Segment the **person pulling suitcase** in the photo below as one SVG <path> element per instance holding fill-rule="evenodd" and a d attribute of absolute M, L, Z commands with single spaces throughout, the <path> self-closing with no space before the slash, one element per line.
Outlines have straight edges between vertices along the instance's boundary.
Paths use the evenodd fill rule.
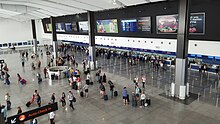
<path fill-rule="evenodd" d="M 9 110 L 11 109 L 11 104 L 10 97 L 9 93 L 6 93 L 5 98 L 6 103 L 7 107 L 6 105 L 8 111 Z"/>

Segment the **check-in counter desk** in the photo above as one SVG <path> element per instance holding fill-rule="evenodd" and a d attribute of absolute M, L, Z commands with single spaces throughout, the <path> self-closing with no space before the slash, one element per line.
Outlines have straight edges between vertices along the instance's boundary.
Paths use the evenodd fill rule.
<path fill-rule="evenodd" d="M 198 70 L 202 67 L 201 66 L 200 64 L 190 64 L 190 68 L 191 70 L 200 71 Z M 215 68 L 208 66 L 208 70 L 206 70 L 210 73 L 216 73 L 216 68 Z"/>

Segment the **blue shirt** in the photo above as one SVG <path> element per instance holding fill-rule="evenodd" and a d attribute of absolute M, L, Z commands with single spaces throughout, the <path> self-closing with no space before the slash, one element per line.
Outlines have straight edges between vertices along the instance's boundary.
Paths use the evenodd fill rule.
<path fill-rule="evenodd" d="M 123 97 L 127 97 L 127 90 L 125 89 L 122 90 L 122 95 Z"/>

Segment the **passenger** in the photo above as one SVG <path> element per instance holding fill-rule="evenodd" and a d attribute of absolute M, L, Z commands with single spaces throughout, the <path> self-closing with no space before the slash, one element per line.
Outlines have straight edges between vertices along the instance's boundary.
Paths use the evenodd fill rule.
<path fill-rule="evenodd" d="M 47 75 L 47 68 L 45 66 L 44 71 L 44 76 L 46 79 Z"/>
<path fill-rule="evenodd" d="M 42 82 L 41 74 L 38 72 L 37 75 L 38 84 Z"/>
<path fill-rule="evenodd" d="M 5 121 L 7 118 L 7 110 L 5 106 L 3 104 L 1 107 L 1 113 L 3 113 L 4 119 Z"/>
<path fill-rule="evenodd" d="M 61 99 L 60 100 L 62 107 L 65 107 L 66 105 L 66 99 L 65 101 L 66 96 L 64 92 L 62 92 Z"/>
<path fill-rule="evenodd" d="M 143 74 L 142 79 L 142 87 L 144 90 L 145 86 L 146 78 Z"/>
<path fill-rule="evenodd" d="M 5 84 L 10 85 L 10 81 L 9 78 L 10 76 L 6 70 L 5 75 Z"/>
<path fill-rule="evenodd" d="M 128 95 L 126 87 L 124 87 L 122 91 L 123 100 L 124 104 L 125 105 L 129 103 L 128 99 Z"/>
<path fill-rule="evenodd" d="M 146 96 L 144 93 L 144 91 L 143 91 L 140 97 L 141 103 L 141 104 L 140 108 L 144 107 Z"/>
<path fill-rule="evenodd" d="M 38 105 L 38 107 L 41 107 L 41 95 L 40 97 L 39 92 L 36 97 L 36 101 Z"/>
<path fill-rule="evenodd" d="M 7 110 L 10 110 L 11 108 L 11 104 L 10 97 L 9 93 L 6 93 L 5 98 Z"/>
<path fill-rule="evenodd" d="M 101 98 L 103 98 L 105 94 L 105 85 L 104 87 L 103 83 L 101 83 L 99 88 L 100 90 L 100 94 Z"/>
<path fill-rule="evenodd" d="M 73 91 L 69 91 L 68 97 L 70 105 L 69 103 L 69 105 L 74 111 L 74 107 L 73 103 L 75 100 L 75 98 L 72 92 Z"/>
<path fill-rule="evenodd" d="M 39 59 L 38 63 L 38 67 L 40 70 L 41 65 L 41 61 Z"/>
<path fill-rule="evenodd" d="M 55 103 L 55 94 L 54 92 L 51 96 L 51 102 L 54 103 Z"/>
<path fill-rule="evenodd" d="M 17 114 L 21 114 L 22 112 L 22 110 L 20 106 L 18 107 L 17 108 Z"/>
<path fill-rule="evenodd" d="M 86 83 L 83 87 L 83 88 L 85 92 L 85 95 L 88 99 L 88 91 L 89 85 L 87 84 Z"/>
<path fill-rule="evenodd" d="M 17 73 L 18 80 L 18 84 L 20 84 L 22 80 L 22 79 L 19 73 Z"/>
<path fill-rule="evenodd" d="M 103 75 L 102 82 L 105 83 L 106 83 L 106 77 L 105 72 Z"/>
<path fill-rule="evenodd" d="M 110 84 L 110 97 L 113 98 L 114 86 L 113 84 Z"/>
<path fill-rule="evenodd" d="M 55 121 L 55 113 L 54 112 L 50 112 L 49 114 L 50 124 L 55 124 L 54 119 Z"/>

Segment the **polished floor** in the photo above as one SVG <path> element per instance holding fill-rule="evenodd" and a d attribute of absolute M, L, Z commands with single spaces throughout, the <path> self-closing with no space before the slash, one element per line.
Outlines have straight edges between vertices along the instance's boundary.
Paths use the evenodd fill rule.
<path fill-rule="evenodd" d="M 102 72 L 107 74 L 107 80 L 112 80 L 115 85 L 115 90 L 119 91 L 119 96 L 105 101 L 99 97 L 99 84 L 94 83 L 94 85 L 89 87 L 89 98 L 81 98 L 78 93 L 74 90 L 77 100 L 75 104 L 75 111 L 68 108 L 62 108 L 59 103 L 59 109 L 56 113 L 56 118 L 55 120 L 56 124 L 209 124 L 220 124 L 220 108 L 216 106 L 216 100 L 219 93 L 219 86 L 217 81 L 218 77 L 213 74 L 206 74 L 200 75 L 198 72 L 189 70 L 189 75 L 190 91 L 195 94 L 200 94 L 200 98 L 187 105 L 171 100 L 159 95 L 160 94 L 169 92 L 169 87 L 171 82 L 174 82 L 174 68 L 168 67 L 166 71 L 160 70 L 158 72 L 153 70 L 150 64 L 139 62 L 137 65 L 131 66 L 127 63 L 126 59 L 120 58 L 112 58 L 109 60 L 102 56 L 98 58 L 98 64 L 101 68 Z M 0 103 L 5 105 L 4 96 L 8 91 L 11 96 L 12 106 L 12 110 L 8 111 L 8 117 L 17 113 L 16 107 L 20 105 L 23 111 L 29 110 L 37 107 L 37 105 L 33 105 L 29 108 L 25 107 L 25 103 L 32 98 L 31 97 L 35 89 L 39 91 L 42 98 L 42 105 L 47 104 L 50 100 L 51 93 L 56 93 L 56 99 L 58 102 L 62 92 L 68 92 L 70 89 L 67 79 L 56 81 L 50 81 L 47 79 L 43 79 L 43 82 L 39 85 L 36 80 L 36 73 L 38 72 L 43 73 L 43 67 L 47 65 L 47 58 L 45 55 L 39 58 L 42 62 L 42 68 L 33 72 L 31 69 L 31 62 L 38 62 L 29 58 L 25 63 L 25 67 L 22 69 L 20 55 L 18 52 L 0 51 L 0 59 L 4 59 L 8 64 L 11 83 L 11 86 L 6 86 L 2 80 L 0 83 Z M 127 86 L 130 95 L 134 88 L 132 81 L 135 76 L 140 76 L 143 74 L 147 76 L 146 94 L 152 99 L 152 105 L 146 108 L 135 108 L 130 105 L 123 105 L 121 95 L 122 87 Z M 27 86 L 18 86 L 16 74 L 18 73 L 27 80 Z M 80 65 L 78 69 L 82 70 L 81 65 L 82 60 L 86 58 L 86 55 L 81 52 L 74 53 Z M 49 124 L 48 116 L 45 115 L 38 118 L 37 117 L 39 124 Z M 107 93 L 110 86 L 106 85 Z M 92 79 L 95 80 L 93 71 L 92 75 L 93 75 Z M 83 80 L 86 76 L 82 74 Z"/>

